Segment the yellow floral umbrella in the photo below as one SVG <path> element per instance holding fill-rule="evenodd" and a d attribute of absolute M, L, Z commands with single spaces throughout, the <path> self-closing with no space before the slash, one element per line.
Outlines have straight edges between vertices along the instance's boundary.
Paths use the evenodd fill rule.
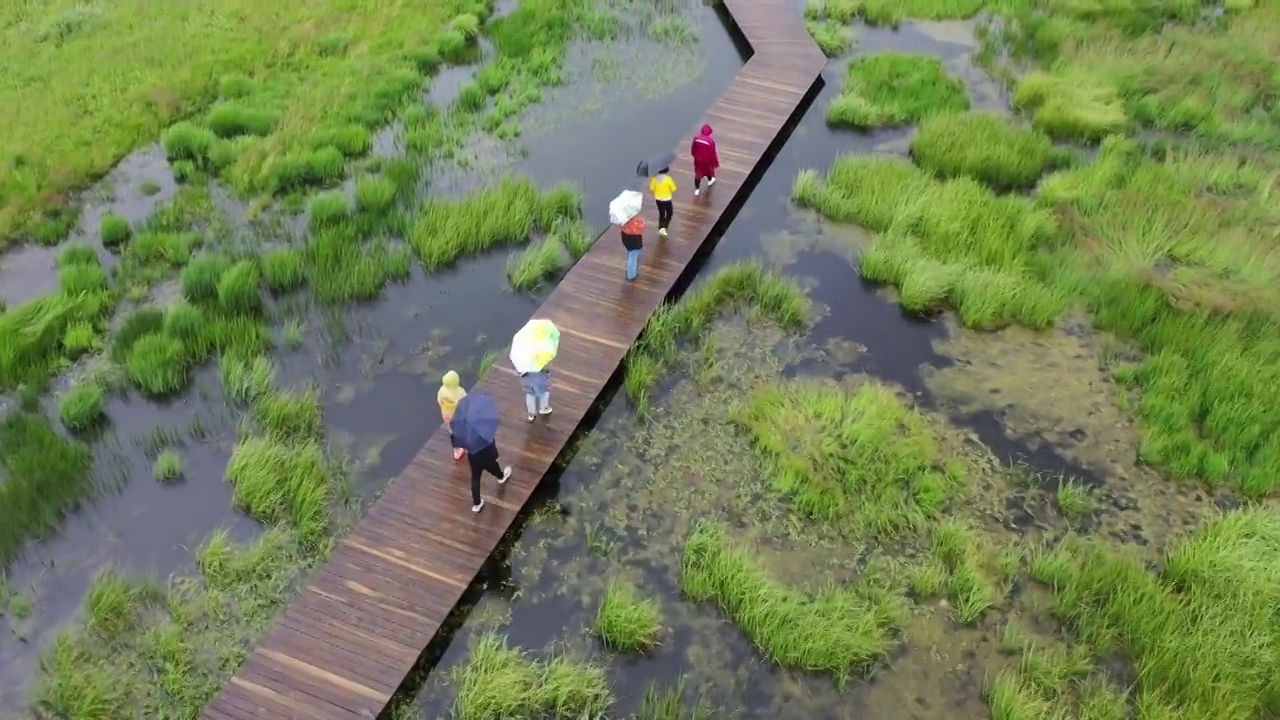
<path fill-rule="evenodd" d="M 560 332 L 550 320 L 542 319 L 532 319 L 515 334 L 512 343 L 510 357 L 512 363 L 517 372 L 523 373 L 540 371 L 555 358 L 558 348 Z"/>

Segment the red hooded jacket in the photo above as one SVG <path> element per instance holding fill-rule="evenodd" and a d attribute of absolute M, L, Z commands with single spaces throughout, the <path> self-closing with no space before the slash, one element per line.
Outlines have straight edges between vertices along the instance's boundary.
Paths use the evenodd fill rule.
<path fill-rule="evenodd" d="M 695 175 L 700 178 L 713 176 L 719 165 L 718 155 L 715 141 L 712 136 L 712 127 L 708 124 L 703 124 L 699 135 L 693 139 L 690 152 L 694 162 Z"/>

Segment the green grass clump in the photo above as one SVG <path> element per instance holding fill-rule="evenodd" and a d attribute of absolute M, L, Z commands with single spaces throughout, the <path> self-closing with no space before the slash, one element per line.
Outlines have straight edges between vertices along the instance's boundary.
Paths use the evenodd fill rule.
<path fill-rule="evenodd" d="M 364 177 L 357 182 L 355 196 L 357 210 L 361 212 L 379 214 L 387 212 L 391 210 L 399 193 L 396 184 L 392 179 L 385 177 Z"/>
<path fill-rule="evenodd" d="M 1021 77 L 1014 89 L 1013 102 L 1016 107 L 1029 113 L 1036 128 L 1057 139 L 1077 141 L 1098 141 L 1111 134 L 1123 132 L 1129 123 L 1121 98 L 1116 90 L 1083 75 L 1033 72 Z"/>
<path fill-rule="evenodd" d="M 69 266 L 86 264 L 93 265 L 101 265 L 97 250 L 90 246 L 76 243 L 67 245 L 59 254 L 57 265 L 59 269 Z"/>
<path fill-rule="evenodd" d="M 36 298 L 17 306 L 0 311 L 0 388 L 13 389 L 22 384 L 42 385 L 84 348 L 65 346 L 70 329 L 87 326 L 94 328 L 94 341 L 107 315 L 114 307 L 115 299 L 109 290 L 92 291 L 82 286 L 74 296 L 60 291 Z M 91 269 L 85 275 L 73 270 L 78 285 L 92 282 L 91 278 L 101 277 Z"/>
<path fill-rule="evenodd" d="M 58 268 L 59 286 L 62 292 L 69 296 L 76 296 L 85 293 L 95 293 L 108 289 L 108 275 L 103 267 L 95 262 L 93 263 L 83 263 L 65 264 Z"/>
<path fill-rule="evenodd" d="M 348 217 L 348 202 L 346 197 L 342 192 L 334 191 L 319 194 L 312 199 L 309 206 L 310 226 L 314 229 L 338 224 Z"/>
<path fill-rule="evenodd" d="M 464 256 L 475 254 L 501 246 L 526 242 L 535 231 L 550 231 L 557 219 L 564 218 L 576 219 L 581 216 L 581 196 L 570 188 L 553 188 L 541 194 L 530 179 L 505 179 L 461 200 L 430 199 L 424 204 L 411 228 L 409 241 L 428 271 L 448 267 Z"/>
<path fill-rule="evenodd" d="M 982 560 L 985 549 L 973 529 L 965 521 L 948 519 L 937 524 L 932 528 L 931 555 L 944 572 L 942 589 L 951 602 L 953 618 L 959 623 L 968 625 L 976 623 L 987 610 L 993 607 L 999 598 L 996 590 L 982 572 Z"/>
<path fill-rule="evenodd" d="M 251 260 L 242 260 L 233 265 L 223 273 L 217 284 L 217 295 L 219 307 L 227 313 L 236 314 L 250 313 L 258 310 L 262 306 L 259 286 L 261 277 L 257 264 Z"/>
<path fill-rule="evenodd" d="M 524 652 L 508 645 L 506 639 L 492 632 L 482 636 L 473 643 L 467 661 L 451 673 L 451 683 L 456 690 L 454 713 L 459 720 L 490 720 L 494 718 L 508 718 L 512 720 L 532 720 L 553 715 L 563 717 L 597 717 L 603 714 L 612 700 L 605 668 L 560 656 L 544 662 L 533 659 Z"/>
<path fill-rule="evenodd" d="M 813 171 L 802 171 L 793 187 L 793 201 L 836 221 L 857 223 L 882 234 L 862 256 L 859 269 L 867 280 L 897 285 L 904 306 L 918 312 L 934 311 L 945 302 L 953 306 L 966 326 L 987 329 L 1015 322 L 1039 329 L 1051 325 L 1067 305 L 1067 298 L 1043 279 L 1035 262 L 1036 253 L 1057 243 L 1061 232 L 1053 214 L 1019 196 L 999 196 L 969 177 L 940 182 L 903 159 L 886 156 L 838 156 L 825 179 Z"/>
<path fill-rule="evenodd" d="M 99 384 L 86 381 L 75 384 L 57 398 L 57 406 L 59 417 L 65 427 L 71 430 L 83 430 L 95 424 L 102 419 L 105 400 L 105 391 Z"/>
<path fill-rule="evenodd" d="M 153 333 L 141 336 L 133 343 L 128 351 L 125 369 L 128 377 L 138 388 L 151 395 L 162 396 L 171 394 L 183 388 L 187 382 L 189 368 L 187 355 L 181 341 L 162 333 Z"/>
<path fill-rule="evenodd" d="M 184 297 L 195 303 L 207 303 L 216 301 L 218 293 L 218 282 L 231 266 L 233 261 L 223 255 L 210 253 L 203 253 L 193 256 L 182 272 L 180 280 Z"/>
<path fill-rule="evenodd" d="M 220 376 L 224 392 L 232 402 L 243 404 L 254 402 L 271 391 L 275 381 L 275 370 L 269 359 L 260 355 L 250 357 L 234 353 L 222 356 L 219 363 Z"/>
<path fill-rule="evenodd" d="M 633 586 L 614 579 L 606 588 L 595 619 L 594 630 L 604 644 L 614 650 L 631 651 L 641 651 L 651 648 L 659 642 L 662 629 L 662 618 L 660 608 L 656 600 L 641 597 Z"/>
<path fill-rule="evenodd" d="M 508 261 L 506 270 L 510 286 L 519 291 L 530 291 L 538 288 L 544 281 L 553 277 L 564 267 L 566 259 L 566 251 L 554 236 L 548 236 L 540 242 L 529 246 L 518 254 L 513 254 Z"/>
<path fill-rule="evenodd" d="M 1264 717 L 1274 706 L 1280 685 L 1273 666 L 1280 653 L 1280 620 L 1275 613 L 1280 592 L 1280 567 L 1273 561 L 1280 548 L 1280 518 L 1270 509 L 1248 509 L 1214 517 L 1169 549 L 1160 572 L 1152 573 L 1139 557 L 1090 542 L 1070 541 L 1047 551 L 1031 566 L 1034 577 L 1050 586 L 1056 598 L 1055 611 L 1090 646 L 1120 651 L 1133 662 L 1137 695 L 1152 706 L 1161 706 L 1167 716 L 1196 719 Z"/>
<path fill-rule="evenodd" d="M 177 451 L 170 449 L 166 449 L 157 456 L 153 465 L 153 473 L 157 480 L 164 482 L 171 482 L 183 477 L 183 467 L 181 455 Z"/>
<path fill-rule="evenodd" d="M 853 30 L 843 23 L 830 19 L 812 19 L 806 18 L 805 23 L 806 28 L 815 43 L 827 57 L 837 57 L 845 53 L 853 45 L 854 37 Z"/>
<path fill-rule="evenodd" d="M 998 190 L 1022 189 L 1032 186 L 1055 162 L 1054 148 L 1049 138 L 1035 131 L 1019 127 L 997 114 L 988 112 L 971 112 L 960 114 L 940 114 L 924 119 L 911 146 L 911 157 L 922 167 L 945 178 L 964 176 L 972 177 Z"/>
<path fill-rule="evenodd" d="M 118 215 L 107 213 L 100 219 L 100 237 L 104 246 L 113 248 L 123 244 L 132 236 L 132 228 L 128 220 Z"/>
<path fill-rule="evenodd" d="M 830 104 L 827 111 L 827 123 L 861 129 L 908 124 L 940 112 L 962 112 L 969 109 L 970 101 L 962 81 L 948 74 L 940 60 L 927 56 L 888 52 L 857 58 L 849 64 L 844 86 L 840 94 Z"/>
<path fill-rule="evenodd" d="M 653 314 L 632 350 L 628 353 L 624 373 L 624 387 L 629 399 L 641 415 L 647 412 L 649 394 L 679 357 L 679 344 L 699 338 L 717 317 L 728 311 L 741 308 L 754 317 L 774 322 L 790 331 L 799 331 L 812 320 L 813 309 L 803 289 L 781 275 L 768 271 L 759 262 L 740 262 L 725 267 L 675 304 L 664 305 Z"/>
<path fill-rule="evenodd" d="M 938 517 L 962 481 L 960 470 L 942 471 L 934 439 L 926 419 L 885 386 L 868 382 L 852 392 L 830 382 L 791 382 L 755 392 L 734 414 L 734 420 L 749 432 L 755 445 L 768 459 L 775 488 L 792 499 L 798 511 L 820 520 L 850 525 L 854 533 L 890 536 L 921 529 Z"/>
<path fill-rule="evenodd" d="M 221 138 L 232 138 L 243 135 L 266 136 L 274 129 L 276 118 L 273 113 L 247 106 L 237 102 L 231 101 L 217 104 L 209 112 L 205 119 L 205 124 L 216 135 Z"/>
<path fill-rule="evenodd" d="M 336 497 L 333 474 L 319 445 L 313 441 L 287 444 L 273 439 L 251 437 L 241 440 L 235 447 L 226 468 L 226 478 L 234 488 L 233 499 L 236 505 L 263 522 L 272 523 L 287 522 L 297 533 L 301 541 L 307 544 L 317 543 L 323 538 L 329 528 L 330 504 Z"/>
<path fill-rule="evenodd" d="M 111 339 L 110 360 L 119 363 L 124 363 L 134 344 L 142 337 L 163 330 L 165 322 L 165 313 L 158 308 L 151 306 L 145 306 L 128 313 Z"/>
<path fill-rule="evenodd" d="M 323 432 L 322 412 L 319 390 L 313 387 L 301 392 L 282 392 L 254 393 L 254 416 L 270 437 L 281 442 L 296 441 L 302 442 L 321 439 Z M 250 366 L 249 383 L 261 381 L 258 368 Z M 249 392 L 240 391 L 242 396 L 253 392 L 251 384 Z"/>
<path fill-rule="evenodd" d="M 686 543 L 682 561 L 681 585 L 685 594 L 694 601 L 711 601 L 719 605 L 768 660 L 782 666 L 830 674 L 843 689 L 855 674 L 868 669 L 898 645 L 893 633 L 903 619 L 902 599 L 865 581 L 855 586 L 819 590 L 809 594 L 776 581 L 759 565 L 750 549 L 731 542 L 722 529 L 712 525 L 699 526 Z"/>
<path fill-rule="evenodd" d="M 684 701 L 685 692 L 683 677 L 677 684 L 664 690 L 656 684 L 651 684 L 647 687 L 634 720 L 713 720 L 715 714 L 701 697 L 692 707 L 686 707 Z"/>
<path fill-rule="evenodd" d="M 183 267 L 190 259 L 193 251 L 200 241 L 200 236 L 189 233 L 146 232 L 138 235 L 129 244 L 125 253 L 126 258 L 136 265 L 143 266 L 162 265 L 172 267 Z"/>
<path fill-rule="evenodd" d="M 289 248 L 277 248 L 268 251 L 261 256 L 262 278 L 267 288 L 274 293 L 284 293 L 298 288 L 306 281 L 303 255 L 297 250 Z"/>
<path fill-rule="evenodd" d="M 5 471 L 4 481 L 0 483 L 0 568 L 6 567 L 20 552 L 25 542 L 46 537 L 57 531 L 64 515 L 92 493 L 91 454 L 87 447 L 60 434 L 44 416 L 38 413 L 16 410 L 9 413 L 0 423 L 0 465 Z"/>
<path fill-rule="evenodd" d="M 343 303 L 377 298 L 388 281 L 407 279 L 411 269 L 412 252 L 405 246 L 392 246 L 382 238 L 369 242 L 362 241 L 352 224 L 344 224 L 318 232 L 304 251 L 307 280 L 318 301 L 325 303 Z"/>
<path fill-rule="evenodd" d="M 82 628 L 61 630 L 41 651 L 39 676 L 32 698 L 33 711 L 51 717 L 78 719 L 133 717 L 139 707 L 150 707 L 157 717 L 195 717 L 226 681 L 227 673 L 243 661 L 244 649 L 265 629 L 291 597 L 291 588 L 317 558 L 301 550 L 287 529 L 270 528 L 248 545 L 235 545 L 225 528 L 214 532 L 194 551 L 198 574 L 173 576 L 165 585 L 109 571 L 99 575 L 86 595 Z"/>

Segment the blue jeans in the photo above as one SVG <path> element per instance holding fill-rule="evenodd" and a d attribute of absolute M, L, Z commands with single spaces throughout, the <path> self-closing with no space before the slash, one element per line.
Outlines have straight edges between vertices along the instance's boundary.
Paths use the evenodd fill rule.
<path fill-rule="evenodd" d="M 626 279 L 633 280 L 637 277 L 638 271 L 638 266 L 641 250 L 627 250 L 626 271 Z"/>

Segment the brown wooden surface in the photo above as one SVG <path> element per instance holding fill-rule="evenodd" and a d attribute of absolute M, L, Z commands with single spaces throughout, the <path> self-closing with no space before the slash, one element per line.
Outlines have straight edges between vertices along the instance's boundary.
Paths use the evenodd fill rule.
<path fill-rule="evenodd" d="M 235 675 L 203 711 L 206 720 L 267 720 L 277 718 L 344 720 L 378 717 L 462 596 L 623 359 L 652 312 L 664 300 L 732 200 L 819 77 L 826 60 L 810 39 L 790 0 L 724 0 L 727 8 L 754 51 L 750 60 L 696 125 L 713 125 L 721 162 L 717 184 L 697 199 L 692 194 L 692 164 L 687 152 L 692 133 L 680 140 L 672 172 L 679 185 L 669 239 L 656 237 L 656 210 L 647 198 L 644 216 L 649 225 L 637 281 L 623 280 L 624 254 L 617 228 L 609 228 L 571 269 L 534 316 L 552 320 L 561 330 L 560 352 L 553 365 L 552 416 L 527 423 L 521 387 L 505 355 L 471 390 L 491 393 L 503 413 L 497 438 L 502 463 L 513 465 L 512 479 L 503 487 L 486 475 L 482 490 L 487 504 L 480 514 L 471 513 L 467 464 L 453 462 L 446 428 L 439 429 L 307 583 Z"/>

